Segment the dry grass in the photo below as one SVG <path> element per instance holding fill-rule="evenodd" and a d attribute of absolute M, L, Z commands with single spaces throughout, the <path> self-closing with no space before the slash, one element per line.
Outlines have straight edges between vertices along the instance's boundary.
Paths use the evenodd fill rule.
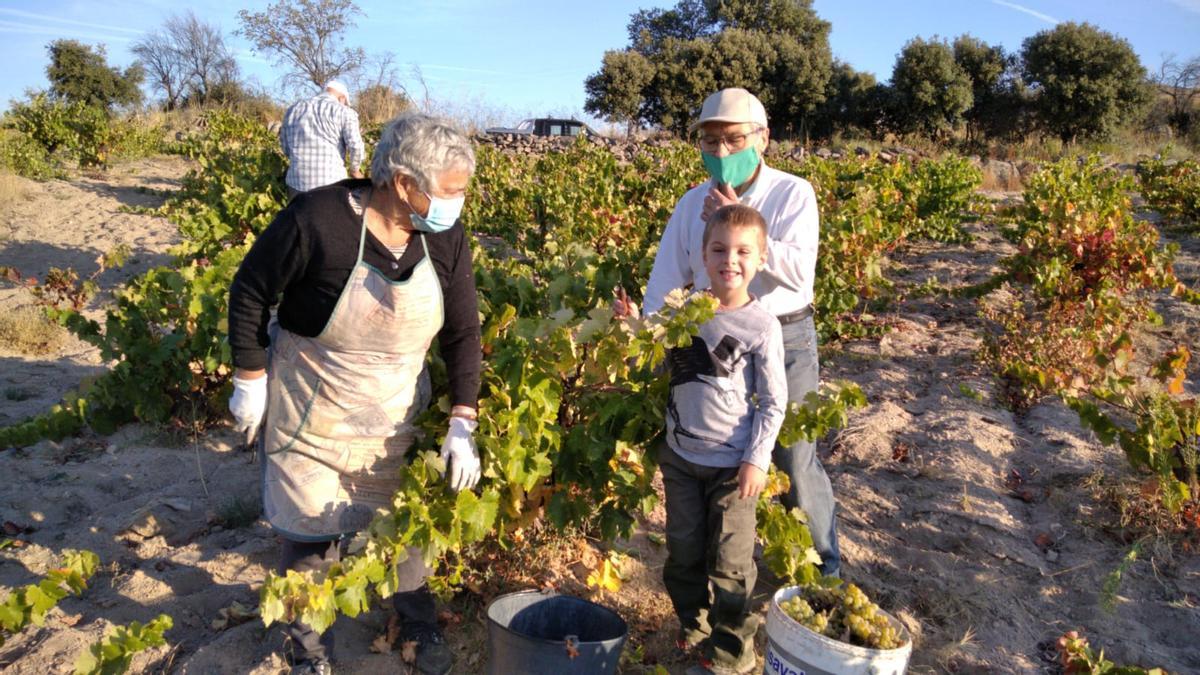
<path fill-rule="evenodd" d="M 11 312 L 0 313 L 0 343 L 8 350 L 23 354 L 36 356 L 57 352 L 66 340 L 66 331 L 57 324 L 53 323 L 38 309 L 31 307 L 23 307 Z"/>
<path fill-rule="evenodd" d="M 1178 556 L 1193 554 L 1200 549 L 1200 498 L 1195 497 L 1183 503 L 1179 511 L 1173 513 L 1163 505 L 1157 478 L 1112 478 L 1097 471 L 1083 483 L 1100 508 L 1090 515 L 1089 521 L 1122 543 L 1141 542 L 1153 559 L 1164 565 L 1173 566 Z"/>
<path fill-rule="evenodd" d="M 29 195 L 25 180 L 6 170 L 0 169 L 0 204 L 12 204 L 27 198 Z"/>
<path fill-rule="evenodd" d="M 255 495 L 232 496 L 220 505 L 215 515 L 214 523 L 220 525 L 226 529 L 237 529 L 249 527 L 258 520 L 262 512 L 261 500 Z"/>

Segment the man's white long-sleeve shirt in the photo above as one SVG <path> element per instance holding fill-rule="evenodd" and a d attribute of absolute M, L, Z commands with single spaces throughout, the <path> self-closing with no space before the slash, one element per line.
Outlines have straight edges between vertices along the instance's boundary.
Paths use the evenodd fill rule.
<path fill-rule="evenodd" d="M 739 203 L 757 209 L 766 221 L 768 236 L 768 262 L 751 283 L 749 290 L 772 315 L 781 316 L 802 310 L 812 304 L 813 284 L 818 248 L 819 215 L 815 192 L 808 181 L 768 166 L 763 162 L 757 180 L 739 198 Z M 703 235 L 705 224 L 701 217 L 705 197 L 715 183 L 708 181 L 688 191 L 678 202 L 663 234 L 644 296 L 643 311 L 649 313 L 661 309 L 667 293 L 690 283 L 697 289 L 709 288 L 710 284 L 703 262 Z"/>

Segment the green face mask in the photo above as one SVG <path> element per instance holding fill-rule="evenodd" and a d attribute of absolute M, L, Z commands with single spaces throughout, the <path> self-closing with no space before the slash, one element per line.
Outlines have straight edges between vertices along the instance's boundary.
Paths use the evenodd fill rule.
<path fill-rule="evenodd" d="M 736 188 L 748 181 L 761 162 L 757 150 L 753 145 L 742 150 L 723 157 L 718 157 L 702 150 L 702 159 L 705 167 L 711 177 L 719 183 L 726 184 Z"/>

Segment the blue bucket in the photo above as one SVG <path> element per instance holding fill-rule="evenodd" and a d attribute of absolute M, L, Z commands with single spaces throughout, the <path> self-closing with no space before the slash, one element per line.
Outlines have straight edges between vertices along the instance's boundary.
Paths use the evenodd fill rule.
<path fill-rule="evenodd" d="M 489 675 L 560 675 L 569 674 L 610 675 L 616 672 L 628 631 L 627 623 L 616 613 L 610 609 L 576 597 L 538 591 L 524 591 L 499 596 L 487 608 L 489 657 L 488 670 Z"/>

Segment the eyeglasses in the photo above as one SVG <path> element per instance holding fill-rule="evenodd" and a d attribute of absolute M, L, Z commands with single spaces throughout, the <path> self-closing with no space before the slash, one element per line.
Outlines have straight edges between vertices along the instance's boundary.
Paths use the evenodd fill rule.
<path fill-rule="evenodd" d="M 696 139 L 701 149 L 709 152 L 716 151 L 723 144 L 731 151 L 738 151 L 745 147 L 750 136 L 761 132 L 762 128 L 758 128 L 746 133 L 730 134 L 722 136 L 710 135 L 698 135 Z"/>

